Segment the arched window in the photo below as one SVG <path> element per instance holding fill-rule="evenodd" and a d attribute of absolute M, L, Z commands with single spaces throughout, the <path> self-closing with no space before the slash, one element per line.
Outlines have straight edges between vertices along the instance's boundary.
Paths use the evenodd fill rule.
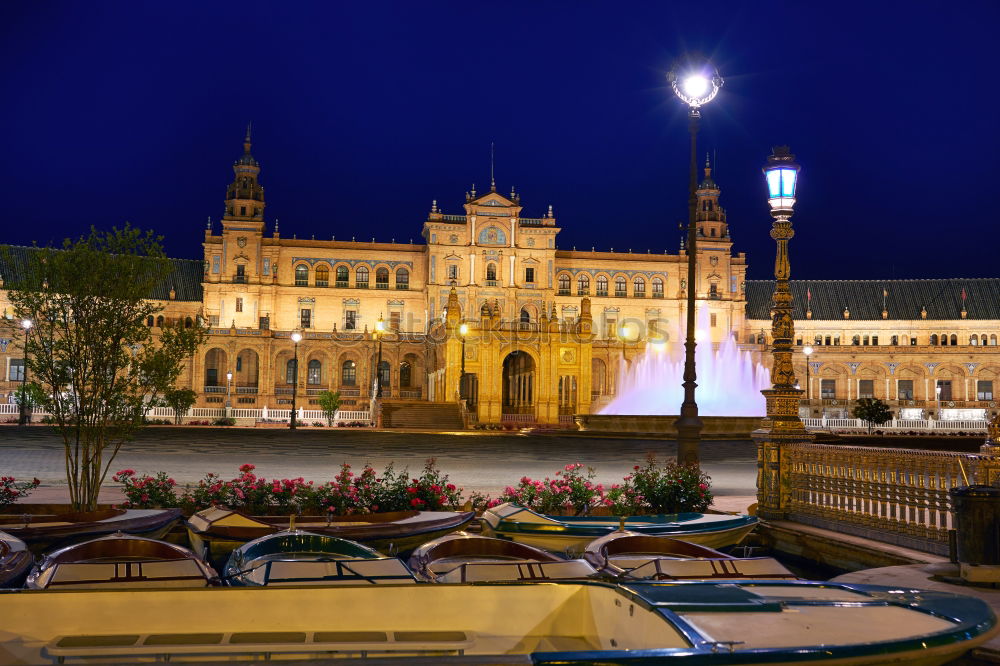
<path fill-rule="evenodd" d="M 342 365 L 341 380 L 341 385 L 348 386 L 354 386 L 356 383 L 356 363 L 352 360 L 345 360 Z"/>
<path fill-rule="evenodd" d="M 356 270 L 356 288 L 368 288 L 369 278 L 369 270 L 367 266 L 361 265 Z"/>
<path fill-rule="evenodd" d="M 320 266 L 316 268 L 315 283 L 317 287 L 327 287 L 329 282 L 329 269 L 325 266 Z"/>
<path fill-rule="evenodd" d="M 558 278 L 558 288 L 561 295 L 567 295 L 570 293 L 571 283 L 571 277 L 567 274 L 560 274 Z"/>
<path fill-rule="evenodd" d="M 634 294 L 635 297 L 645 297 L 645 280 L 641 277 L 635 277 L 633 282 Z"/>
<path fill-rule="evenodd" d="M 823 340 L 822 335 L 815 335 L 814 340 L 814 344 L 818 346 L 823 344 Z"/>
<path fill-rule="evenodd" d="M 663 289 L 664 285 L 662 278 L 658 277 L 654 277 L 651 281 L 652 287 L 652 294 L 653 298 L 662 298 L 664 293 Z"/>
<path fill-rule="evenodd" d="M 400 268 L 396 271 L 395 278 L 396 283 L 395 286 L 397 290 L 408 290 L 409 286 L 409 271 L 405 268 Z"/>
<path fill-rule="evenodd" d="M 860 336 L 855 334 L 852 338 L 852 345 L 856 346 L 860 345 Z"/>
<path fill-rule="evenodd" d="M 531 315 L 527 308 L 523 307 L 520 312 L 520 323 L 531 323 Z"/>
<path fill-rule="evenodd" d="M 970 339 L 970 344 L 974 346 L 978 346 L 979 342 L 979 339 L 977 334 L 973 334 Z"/>
<path fill-rule="evenodd" d="M 153 327 L 154 325 L 154 317 L 151 315 L 147 317 L 146 321 L 146 325 L 149 327 Z"/>
<path fill-rule="evenodd" d="M 336 269 L 336 287 L 346 288 L 349 284 L 349 271 L 347 266 L 340 265 Z"/>
<path fill-rule="evenodd" d="M 379 267 L 376 271 L 376 276 L 375 281 L 376 289 L 389 289 L 389 272 L 387 268 L 383 267 Z"/>
<path fill-rule="evenodd" d="M 578 295 L 590 295 L 590 280 L 589 276 L 585 274 L 580 274 L 577 279 Z"/>
<path fill-rule="evenodd" d="M 399 373 L 399 383 L 400 387 L 411 387 L 412 375 L 412 365 L 408 362 L 405 361 L 401 363 Z"/>
<path fill-rule="evenodd" d="M 898 335 L 895 335 L 891 336 L 890 344 L 894 346 L 899 344 Z"/>
<path fill-rule="evenodd" d="M 950 337 L 950 344 L 953 346 L 957 346 L 958 342 L 957 335 L 953 333 Z"/>
<path fill-rule="evenodd" d="M 391 386 L 391 378 L 390 365 L 388 361 L 383 360 L 380 363 L 378 368 L 379 372 L 379 384 L 384 388 Z"/>
<path fill-rule="evenodd" d="M 621 276 L 617 276 L 615 279 L 615 297 L 627 297 L 627 282 L 625 277 Z"/>
<path fill-rule="evenodd" d="M 488 286 L 494 286 L 497 279 L 496 266 L 493 262 L 486 265 L 486 278 Z"/>
<path fill-rule="evenodd" d="M 191 317 L 186 317 L 184 321 L 184 327 L 187 328 L 192 328 L 193 326 L 193 321 Z"/>
<path fill-rule="evenodd" d="M 601 275 L 597 277 L 596 282 L 596 296 L 608 296 L 608 280 L 606 276 Z"/>
<path fill-rule="evenodd" d="M 307 265 L 301 264 L 295 267 L 295 286 L 308 286 L 308 275 L 309 271 Z"/>
<path fill-rule="evenodd" d="M 293 357 L 293 359 L 289 359 L 286 363 L 286 384 L 294 384 L 296 377 L 296 361 Z"/>
<path fill-rule="evenodd" d="M 930 336 L 930 345 L 935 347 L 938 343 L 938 337 L 935 333 Z"/>
<path fill-rule="evenodd" d="M 996 346 L 997 344 L 997 337 L 995 334 L 991 334 L 990 339 L 990 346 Z"/>
<path fill-rule="evenodd" d="M 162 328 L 164 324 L 164 317 L 161 315 L 156 318 L 156 326 Z"/>
<path fill-rule="evenodd" d="M 322 365 L 320 361 L 316 359 L 309 361 L 307 368 L 307 384 L 314 385 L 318 385 L 322 383 Z"/>

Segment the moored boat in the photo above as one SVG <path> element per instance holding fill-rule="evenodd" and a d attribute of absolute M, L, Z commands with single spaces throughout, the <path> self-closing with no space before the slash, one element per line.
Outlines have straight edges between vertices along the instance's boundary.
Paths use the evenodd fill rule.
<path fill-rule="evenodd" d="M 269 659 L 327 660 L 332 656 L 395 656 L 397 663 L 423 656 L 426 663 L 561 664 L 643 665 L 822 664 L 905 664 L 928 666 L 947 663 L 997 634 L 997 618 L 984 600 L 936 591 L 799 581 L 723 584 L 574 581 L 570 582 L 445 585 L 228 588 L 217 590 L 64 591 L 58 594 L 29 590 L 5 592 L 0 610 L 0 651 L 10 663 L 49 664 L 56 662 L 247 661 Z"/>
<path fill-rule="evenodd" d="M 118 532 L 158 539 L 165 535 L 182 516 L 182 511 L 176 508 L 166 509 L 106 509 L 94 511 L 37 516 L 26 514 L 16 520 L 9 516 L 0 525 L 0 529 L 24 541 L 32 551 L 39 553 L 52 547 L 83 541 Z"/>
<path fill-rule="evenodd" d="M 475 518 L 475 512 L 427 511 L 403 511 L 326 517 L 300 516 L 293 520 L 301 530 L 358 542 L 390 555 L 407 552 L 424 542 L 460 529 Z M 213 507 L 193 514 L 185 523 L 192 548 L 205 559 L 222 565 L 234 549 L 249 541 L 288 529 L 291 521 L 288 517 L 270 516 L 250 516 L 238 511 L 221 507 Z"/>
<path fill-rule="evenodd" d="M 15 588 L 21 586 L 32 564 L 33 558 L 24 542 L 0 530 L 0 588 Z"/>
<path fill-rule="evenodd" d="M 506 503 L 486 510 L 482 517 L 484 533 L 555 552 L 581 553 L 592 540 L 621 529 L 647 535 L 668 536 L 712 548 L 722 548 L 737 545 L 754 529 L 758 521 L 755 516 L 743 515 L 689 513 L 620 517 L 582 516 L 552 516 L 539 513 L 513 503 Z"/>
<path fill-rule="evenodd" d="M 597 569 L 609 575 L 640 580 L 695 580 L 798 579 L 795 575 L 772 557 L 738 558 L 707 547 L 668 537 L 647 535 L 626 531 L 617 531 L 590 542 L 583 555 L 584 559 Z"/>
<path fill-rule="evenodd" d="M 255 539 L 233 550 L 223 571 L 224 578 L 232 586 L 390 584 L 416 583 L 414 576 L 398 558 L 389 558 L 366 546 L 349 540 L 293 529 Z"/>
<path fill-rule="evenodd" d="M 116 534 L 68 546 L 47 554 L 28 576 L 26 586 L 31 589 L 168 588 L 195 588 L 219 585 L 218 573 L 187 548 L 158 540 L 122 534 Z"/>
<path fill-rule="evenodd" d="M 431 582 L 454 583 L 497 581 L 548 581 L 586 578 L 597 573 L 593 566 L 581 559 L 569 560 L 530 546 L 500 539 L 458 532 L 441 537 L 425 544 L 414 550 L 408 561 L 410 569 L 424 580 Z"/>

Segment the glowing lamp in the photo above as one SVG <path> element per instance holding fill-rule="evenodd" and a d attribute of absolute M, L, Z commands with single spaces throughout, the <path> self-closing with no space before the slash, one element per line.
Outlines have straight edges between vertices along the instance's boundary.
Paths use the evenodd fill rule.
<path fill-rule="evenodd" d="M 33 326 L 33 321 L 30 319 L 25 318 L 21 321 L 21 325 L 23 329 L 28 330 Z"/>
<path fill-rule="evenodd" d="M 790 152 L 788 146 L 778 146 L 773 149 L 772 153 L 763 169 L 768 191 L 768 202 L 774 212 L 779 212 L 790 216 L 794 208 L 797 185 L 797 178 L 800 167 L 794 160 L 794 156 Z"/>
<path fill-rule="evenodd" d="M 375 324 L 375 330 L 380 334 L 385 331 L 385 324 L 383 319 L 381 315 Z"/>
<path fill-rule="evenodd" d="M 226 378 L 227 376 L 227 381 L 231 382 L 233 377 L 233 376 L 232 372 L 227 372 Z"/>
<path fill-rule="evenodd" d="M 668 75 L 668 79 L 675 94 L 694 110 L 714 99 L 723 84 L 723 80 L 716 69 L 706 62 L 699 64 L 690 64 L 680 67 L 675 67 Z"/>
<path fill-rule="evenodd" d="M 467 324 L 466 323 L 462 323 L 459 327 L 459 334 L 463 337 L 464 337 L 468 334 L 469 328 Z"/>
<path fill-rule="evenodd" d="M 302 335 L 298 331 L 291 333 L 290 337 L 293 342 L 297 344 L 298 343 L 302 340 Z"/>
<path fill-rule="evenodd" d="M 811 356 L 814 351 L 813 347 L 809 345 L 807 345 L 802 350 L 803 354 L 807 357 Z"/>

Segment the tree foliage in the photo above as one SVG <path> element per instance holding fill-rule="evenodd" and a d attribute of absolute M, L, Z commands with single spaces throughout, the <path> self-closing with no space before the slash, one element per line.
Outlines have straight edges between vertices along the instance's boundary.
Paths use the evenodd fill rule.
<path fill-rule="evenodd" d="M 194 405 L 197 399 L 197 393 L 191 389 L 169 389 L 164 392 L 163 403 L 174 410 L 175 416 L 175 424 L 180 424 L 184 413 Z"/>
<path fill-rule="evenodd" d="M 37 248 L 30 252 L 21 275 L 7 284 L 16 319 L 32 319 L 27 342 L 27 365 L 33 379 L 43 386 L 43 405 L 51 414 L 65 446 L 65 465 L 71 500 L 76 510 L 95 509 L 99 490 L 120 447 L 142 426 L 147 409 L 174 384 L 184 365 L 203 339 L 204 333 L 200 328 L 164 327 L 155 339 L 145 320 L 163 309 L 149 299 L 155 288 L 166 280 L 172 268 L 154 235 L 127 226 L 107 232 L 91 229 L 90 234 L 75 241 L 66 238 L 61 248 Z"/>
<path fill-rule="evenodd" d="M 869 435 L 874 426 L 882 425 L 892 419 L 892 414 L 887 404 L 876 398 L 859 398 L 853 410 L 853 416 L 867 423 Z"/>
<path fill-rule="evenodd" d="M 318 405 L 323 412 L 328 422 L 328 426 L 332 426 L 337 412 L 341 404 L 341 397 L 339 392 L 322 391 L 318 397 Z"/>

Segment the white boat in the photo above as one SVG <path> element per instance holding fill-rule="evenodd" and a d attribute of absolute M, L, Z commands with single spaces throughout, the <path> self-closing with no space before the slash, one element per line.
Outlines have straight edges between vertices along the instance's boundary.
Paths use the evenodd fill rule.
<path fill-rule="evenodd" d="M 49 665 L 55 661 L 83 662 L 226 661 L 395 656 L 394 664 L 425 655 L 423 663 L 558 664 L 640 665 L 645 664 L 874 664 L 895 663 L 928 666 L 946 663 L 997 634 L 997 618 L 982 600 L 939 592 L 857 585 L 803 582 L 717 584 L 711 583 L 628 583 L 621 586 L 592 580 L 561 583 L 501 583 L 450 585 L 214 588 L 210 589 L 15 591 L 4 593 L 0 607 L 0 662 Z"/>

